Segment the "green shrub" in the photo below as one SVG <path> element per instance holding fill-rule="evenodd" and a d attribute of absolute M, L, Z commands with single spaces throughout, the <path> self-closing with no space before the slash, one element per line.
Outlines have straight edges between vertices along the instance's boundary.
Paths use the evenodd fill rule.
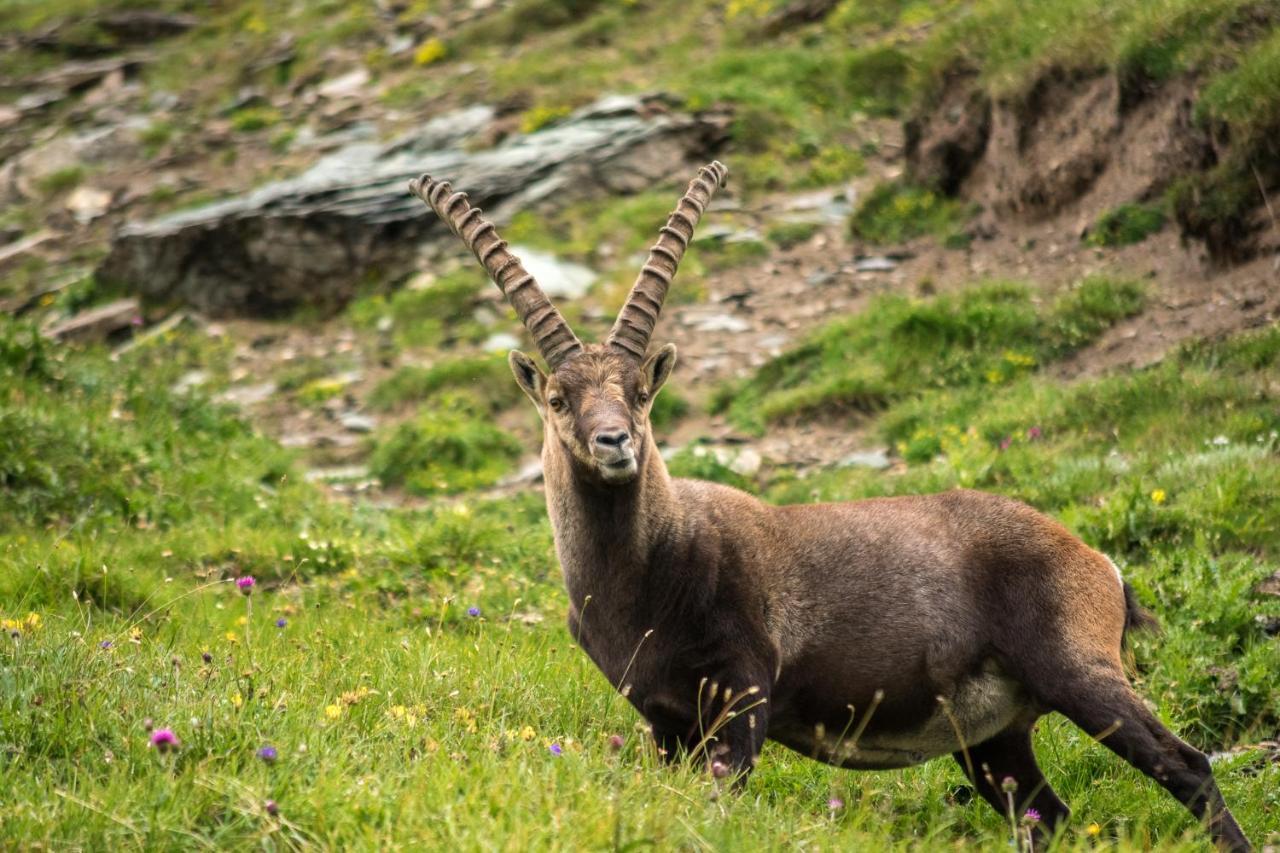
<path fill-rule="evenodd" d="M 494 412 L 507 408 L 524 398 L 514 380 L 505 357 L 500 355 L 488 355 L 444 359 L 428 367 L 408 366 L 401 368 L 378 384 L 371 393 L 370 400 L 374 407 L 384 410 L 393 409 L 406 404 L 419 404 L 427 402 L 441 391 L 463 391 L 484 402 L 486 407 Z"/>
<path fill-rule="evenodd" d="M 1090 230 L 1086 238 L 1087 243 L 1094 246 L 1111 247 L 1124 246 L 1138 243 L 1162 229 L 1166 219 L 1164 212 L 1160 208 L 1139 204 L 1124 204 L 1102 215 Z"/>
<path fill-rule="evenodd" d="M 474 403 L 462 397 L 441 395 L 429 409 L 377 439 L 370 461 L 370 471 L 386 485 L 403 487 L 416 494 L 452 493 L 491 485 L 510 469 L 511 463 L 521 453 L 521 446 L 508 432 L 493 425 L 487 414 L 476 410 Z"/>
<path fill-rule="evenodd" d="M 478 295 L 489 284 L 484 272 L 467 265 L 456 271 L 442 275 L 425 287 L 415 289 L 403 288 L 388 296 L 374 295 L 357 300 L 348 309 L 349 315 L 358 326 L 373 327 L 385 318 L 390 318 L 393 338 L 402 346 L 433 346 L 460 340 L 474 342 L 483 338 L 485 330 L 472 318 Z"/>
<path fill-rule="evenodd" d="M 719 462 L 714 454 L 701 446 L 685 447 L 668 461 L 668 468 L 672 476 L 716 482 L 750 492 L 757 491 L 752 480 L 734 471 L 729 467 Z"/>
<path fill-rule="evenodd" d="M 807 241 L 820 230 L 820 225 L 810 222 L 784 222 L 773 226 L 769 229 L 766 235 L 769 241 L 784 249 L 790 249 Z"/>
<path fill-rule="evenodd" d="M 896 245 L 921 236 L 931 236 L 944 240 L 950 239 L 961 230 L 974 211 L 961 202 L 947 198 L 931 190 L 898 183 L 885 183 L 875 188 L 852 216 L 850 225 L 853 236 L 880 245 Z"/>
<path fill-rule="evenodd" d="M 253 132 L 270 127 L 280 122 L 282 118 L 278 110 L 270 107 L 249 107 L 236 111 L 230 118 L 232 128 L 239 132 Z"/>
<path fill-rule="evenodd" d="M 834 321 L 788 352 L 768 362 L 748 382 L 722 390 L 713 401 L 714 411 L 726 411 L 743 428 L 759 429 L 765 421 L 824 412 L 874 412 L 894 401 L 940 387 L 1004 384 L 1035 370 L 1038 366 L 1081 347 L 1117 321 L 1140 311 L 1143 301 L 1141 287 L 1131 282 L 1096 277 L 1084 280 L 1061 296 L 1050 309 L 1038 311 L 1026 286 L 1005 282 L 990 283 L 956 295 L 921 302 L 896 295 L 877 298 L 862 314 Z"/>

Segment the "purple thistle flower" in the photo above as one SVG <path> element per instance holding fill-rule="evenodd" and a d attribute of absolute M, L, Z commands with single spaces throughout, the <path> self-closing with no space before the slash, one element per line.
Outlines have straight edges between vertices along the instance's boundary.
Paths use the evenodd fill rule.
<path fill-rule="evenodd" d="M 622 749 L 625 742 L 623 737 L 618 734 L 614 734 L 609 737 L 608 742 L 611 749 L 616 752 Z"/>
<path fill-rule="evenodd" d="M 270 745 L 264 745 L 256 753 L 257 757 L 267 764 L 274 764 L 278 757 L 278 750 L 274 747 Z"/>
<path fill-rule="evenodd" d="M 235 583 L 240 592 L 246 596 L 251 594 L 256 582 L 255 578 L 249 574 L 236 579 Z"/>
<path fill-rule="evenodd" d="M 1012 437 L 1005 437 L 1000 443 L 999 447 L 1001 451 L 1007 450 L 1011 446 L 1012 442 Z"/>
<path fill-rule="evenodd" d="M 1024 816 L 1027 821 L 1031 823 L 1036 823 L 1041 820 L 1041 816 L 1037 809 L 1030 808 L 1025 812 Z"/>
<path fill-rule="evenodd" d="M 549 747 L 550 753 L 555 756 L 560 756 L 563 754 L 563 750 L 561 746 L 557 743 L 552 743 Z"/>
<path fill-rule="evenodd" d="M 213 659 L 212 654 L 207 651 L 203 651 L 201 657 L 203 662 L 207 664 L 211 663 Z"/>
<path fill-rule="evenodd" d="M 477 618 L 481 615 L 481 611 L 477 606 L 472 606 L 467 609 L 467 615 L 473 618 Z"/>
<path fill-rule="evenodd" d="M 277 816 L 279 812 L 278 804 L 273 800 L 266 800 L 264 804 L 264 808 L 268 815 L 273 816 Z"/>
<path fill-rule="evenodd" d="M 108 650 L 112 648 L 113 644 L 111 640 L 104 640 L 99 643 L 99 647 L 104 650 Z"/>
<path fill-rule="evenodd" d="M 1042 436 L 1042 432 L 1041 428 L 1037 426 L 1033 426 L 1028 430 L 1027 435 L 1030 440 L 1037 440 Z"/>
<path fill-rule="evenodd" d="M 283 617 L 277 619 L 275 623 L 276 627 L 282 629 L 287 626 L 287 620 Z"/>
<path fill-rule="evenodd" d="M 843 800 L 837 797 L 831 797 L 827 802 L 828 809 L 834 812 L 843 809 L 845 804 Z"/>
<path fill-rule="evenodd" d="M 166 728 L 161 728 L 153 731 L 150 736 L 150 744 L 157 749 L 158 752 L 163 753 L 172 749 L 176 749 L 180 746 L 180 742 L 173 730 Z"/>

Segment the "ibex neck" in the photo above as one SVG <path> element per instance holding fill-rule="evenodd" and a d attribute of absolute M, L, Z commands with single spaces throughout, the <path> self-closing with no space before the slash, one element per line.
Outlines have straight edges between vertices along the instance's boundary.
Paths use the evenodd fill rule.
<path fill-rule="evenodd" d="M 635 480 L 623 485 L 607 485 L 591 480 L 575 471 L 565 451 L 549 442 L 543 453 L 546 496 L 558 554 L 571 595 L 602 593 L 604 586 L 616 587 L 648 575 L 654 551 L 680 529 L 677 508 L 672 497 L 670 477 L 656 447 L 647 436 L 643 464 Z"/>

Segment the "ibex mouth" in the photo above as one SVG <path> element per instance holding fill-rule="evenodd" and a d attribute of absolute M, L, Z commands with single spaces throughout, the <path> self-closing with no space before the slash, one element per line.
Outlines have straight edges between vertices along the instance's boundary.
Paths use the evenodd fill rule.
<path fill-rule="evenodd" d="M 613 483 L 624 482 L 633 479 L 639 469 L 634 454 L 627 454 L 621 458 L 611 461 L 600 461 L 600 470 L 605 481 Z"/>

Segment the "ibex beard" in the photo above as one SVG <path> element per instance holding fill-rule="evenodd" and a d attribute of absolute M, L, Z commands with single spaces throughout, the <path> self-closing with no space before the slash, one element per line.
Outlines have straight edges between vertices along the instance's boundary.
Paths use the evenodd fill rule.
<path fill-rule="evenodd" d="M 510 368 L 542 418 L 546 501 L 570 600 L 569 630 L 600 670 L 649 722 L 658 748 L 671 759 L 692 756 L 744 784 L 767 738 L 825 762 L 851 768 L 901 768 L 950 753 L 982 796 L 1002 813 L 1036 810 L 1038 839 L 1048 839 L 1070 814 L 1037 766 L 1031 734 L 1039 717 L 1057 711 L 1164 787 L 1202 821 L 1219 847 L 1237 851 L 1251 849 L 1217 787 L 1205 755 L 1177 738 L 1150 712 L 1128 682 L 1120 657 L 1126 631 L 1155 621 L 1141 609 L 1112 562 L 1052 520 L 1019 501 L 973 491 L 828 504 L 773 506 L 725 485 L 670 477 L 649 429 L 651 405 L 676 364 L 675 346 L 648 347 L 667 292 L 705 207 L 727 172 L 715 161 L 701 169 L 661 231 L 605 343 L 583 344 L 480 211 L 447 184 L 423 175 L 409 186 L 470 248 L 511 303 L 550 369 L 546 373 L 524 353 L 511 352 Z"/>

